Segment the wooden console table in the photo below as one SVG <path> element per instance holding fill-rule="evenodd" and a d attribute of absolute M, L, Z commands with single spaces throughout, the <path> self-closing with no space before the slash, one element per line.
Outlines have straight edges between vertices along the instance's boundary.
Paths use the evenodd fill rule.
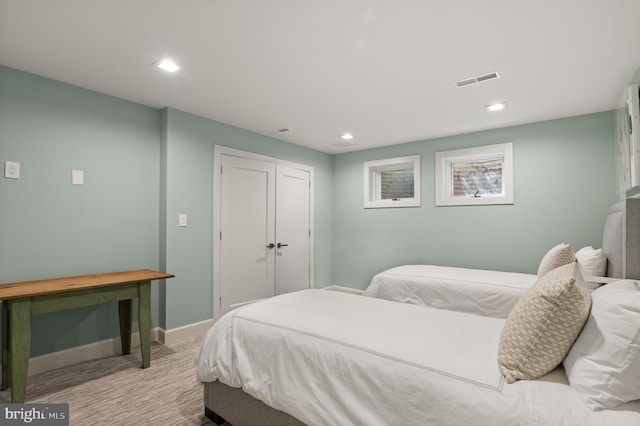
<path fill-rule="evenodd" d="M 148 270 L 129 271 L 44 280 L 4 284 L 0 284 L 0 300 L 2 300 L 2 390 L 11 387 L 11 403 L 24 403 L 31 343 L 31 316 L 44 313 L 93 305 L 108 302 L 118 301 L 121 344 L 123 354 L 129 354 L 131 347 L 132 309 L 132 299 L 138 298 L 138 316 L 143 368 L 150 367 L 150 341 L 151 319 L 150 311 L 151 293 L 151 281 L 175 277 L 174 275 Z"/>

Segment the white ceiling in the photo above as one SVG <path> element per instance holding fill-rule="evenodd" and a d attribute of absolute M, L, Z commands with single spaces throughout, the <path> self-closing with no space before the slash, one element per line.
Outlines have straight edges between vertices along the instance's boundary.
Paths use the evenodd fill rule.
<path fill-rule="evenodd" d="M 328 153 L 338 153 L 614 109 L 624 88 L 640 66 L 640 0 L 269 0 L 0 0 L 0 64 L 161 109 L 167 106 Z M 493 71 L 498 71 L 501 78 L 460 89 L 454 83 L 459 80 Z M 172 58 L 183 68 L 171 75 L 150 65 L 162 57 Z M 506 101 L 509 107 L 500 113 L 489 113 L 482 107 L 496 101 Z M 343 132 L 353 132 L 352 146 L 336 147 Z M 281 128 L 290 128 L 288 133 L 276 132 Z"/>

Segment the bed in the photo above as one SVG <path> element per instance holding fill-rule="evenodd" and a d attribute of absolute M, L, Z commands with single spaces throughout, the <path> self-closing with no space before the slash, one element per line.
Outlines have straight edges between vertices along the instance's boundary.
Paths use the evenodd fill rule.
<path fill-rule="evenodd" d="M 521 297 L 537 280 L 539 274 L 530 274 L 430 265 L 403 265 L 385 270 L 375 275 L 362 295 L 390 300 L 501 318 L 506 318 Z M 640 226 L 640 214 L 636 214 L 637 202 L 634 198 L 628 201 L 616 203 L 611 207 L 603 230 L 603 248 L 594 250 L 591 246 L 581 248 L 575 254 L 591 290 L 615 278 L 640 277 L 640 263 L 631 258 L 637 251 L 640 244 L 640 232 L 635 232 Z"/>
<path fill-rule="evenodd" d="M 569 424 L 592 425 L 640 425 L 640 396 L 634 396 L 640 386 L 639 366 L 634 364 L 624 372 L 618 401 L 601 401 L 589 391 L 599 389 L 600 384 L 582 380 L 587 375 L 593 343 L 610 337 L 596 335 L 608 316 L 611 327 L 621 328 L 620 318 L 640 314 L 627 292 L 636 290 L 637 266 L 640 256 L 640 200 L 627 200 L 612 206 L 605 225 L 603 247 L 608 257 L 607 276 L 620 279 L 593 292 L 593 305 L 583 323 L 584 328 L 563 361 L 539 378 L 509 382 L 500 353 L 512 315 L 505 318 L 424 306 L 325 290 L 305 290 L 279 296 L 239 308 L 219 319 L 204 340 L 197 360 L 198 380 L 204 384 L 205 415 L 219 425 L 226 421 L 233 425 L 424 425 Z M 638 344 L 607 342 L 606 348 L 622 347 L 634 351 L 629 358 L 638 358 Z M 554 269 L 544 276 L 571 269 L 574 277 L 578 268 L 573 262 Z M 622 313 L 609 303 L 613 294 L 621 300 Z M 637 321 L 629 321 L 629 332 L 637 334 Z"/>
<path fill-rule="evenodd" d="M 524 292 L 536 282 L 538 275 L 530 274 L 429 265 L 403 265 L 386 270 L 375 275 L 363 295 L 395 301 L 500 318 L 506 318 Z"/>

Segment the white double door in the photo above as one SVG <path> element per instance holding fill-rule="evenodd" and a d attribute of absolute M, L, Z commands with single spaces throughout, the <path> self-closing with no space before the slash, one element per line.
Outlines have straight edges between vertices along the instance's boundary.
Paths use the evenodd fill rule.
<path fill-rule="evenodd" d="M 220 313 L 223 314 L 239 306 L 276 295 L 311 287 L 310 172 L 274 162 L 222 154 L 221 158 L 220 193 Z"/>

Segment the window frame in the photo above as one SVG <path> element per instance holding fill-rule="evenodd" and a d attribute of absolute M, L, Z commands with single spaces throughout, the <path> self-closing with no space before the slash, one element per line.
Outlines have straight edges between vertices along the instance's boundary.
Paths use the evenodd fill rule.
<path fill-rule="evenodd" d="M 473 205 L 513 204 L 513 143 L 504 143 L 470 148 L 436 152 L 435 157 L 436 184 L 435 193 L 435 206 Z M 503 190 L 501 195 L 472 197 L 466 195 L 457 197 L 452 194 L 453 182 L 452 165 L 468 162 L 472 163 L 481 160 L 487 161 L 500 158 L 503 160 L 502 171 L 502 184 Z"/>
<path fill-rule="evenodd" d="M 364 208 L 385 208 L 408 207 L 421 207 L 421 165 L 420 154 L 379 160 L 367 161 L 363 162 L 364 184 Z M 381 199 L 381 172 L 408 169 L 413 168 L 414 193 L 412 198 L 390 199 Z"/>

